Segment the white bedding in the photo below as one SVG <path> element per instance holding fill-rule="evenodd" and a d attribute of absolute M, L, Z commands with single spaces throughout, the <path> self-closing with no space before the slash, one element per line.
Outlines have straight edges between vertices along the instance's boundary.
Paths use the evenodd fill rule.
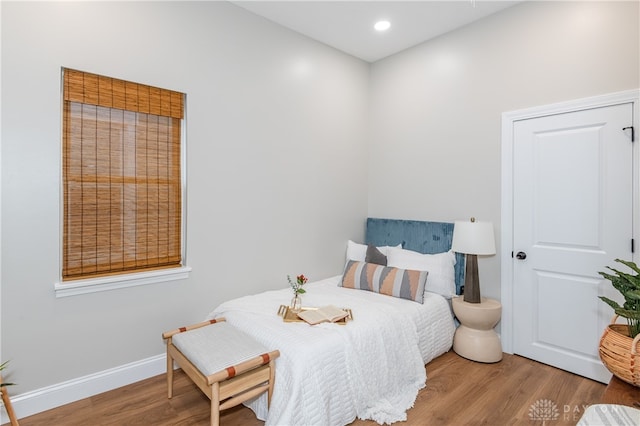
<path fill-rule="evenodd" d="M 581 417 L 576 426 L 636 426 L 640 424 L 640 410 L 629 406 L 613 404 L 594 404 L 587 408 Z"/>
<path fill-rule="evenodd" d="M 307 292 L 303 296 L 303 306 L 333 305 L 352 309 L 354 320 L 343 326 L 335 324 L 322 324 L 311 326 L 305 323 L 285 323 L 277 314 L 278 306 L 289 303 L 292 295 L 289 288 L 240 298 L 224 303 L 209 314 L 208 318 L 224 316 L 228 322 L 248 333 L 271 350 L 279 349 L 281 354 L 276 363 L 276 379 L 270 410 L 264 394 L 247 404 L 266 425 L 345 425 L 357 418 L 370 419 L 382 424 L 406 420 L 406 410 L 412 407 L 419 390 L 425 386 L 426 378 L 424 364 L 450 349 L 455 328 L 448 302 L 441 296 L 427 292 L 423 304 L 370 292 L 338 287 L 341 275 L 332 278 L 304 285 Z"/>

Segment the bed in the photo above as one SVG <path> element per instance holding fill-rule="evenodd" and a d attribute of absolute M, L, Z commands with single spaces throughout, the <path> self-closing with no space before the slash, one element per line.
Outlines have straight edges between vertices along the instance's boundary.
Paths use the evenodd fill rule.
<path fill-rule="evenodd" d="M 343 325 L 325 323 L 312 326 L 305 323 L 285 322 L 277 313 L 280 305 L 288 304 L 292 294 L 289 288 L 238 298 L 222 304 L 209 313 L 208 319 L 220 317 L 249 334 L 270 349 L 279 349 L 281 354 L 276 364 L 276 380 L 270 408 L 264 395 L 246 403 L 266 425 L 343 425 L 353 422 L 356 418 L 373 420 L 381 424 L 406 420 L 406 410 L 412 407 L 418 392 L 426 383 L 425 364 L 451 349 L 455 327 L 448 298 L 460 292 L 465 260 L 450 252 L 453 224 L 446 223 L 368 218 L 365 243 L 372 245 L 390 261 L 415 265 L 412 260 L 433 262 L 435 258 L 448 259 L 444 273 L 448 281 L 446 289 L 430 287 L 430 278 L 434 283 L 442 278 L 442 271 L 430 270 L 426 277 L 425 287 L 416 287 L 410 297 L 385 295 L 378 287 L 374 292 L 349 287 L 348 273 L 304 285 L 303 306 L 333 305 L 351 309 L 354 319 Z M 346 272 L 350 265 L 372 266 L 362 258 L 363 248 L 373 250 L 366 245 L 348 241 Z M 404 271 L 390 263 L 387 268 Z M 411 297 L 420 299 L 420 304 Z"/>

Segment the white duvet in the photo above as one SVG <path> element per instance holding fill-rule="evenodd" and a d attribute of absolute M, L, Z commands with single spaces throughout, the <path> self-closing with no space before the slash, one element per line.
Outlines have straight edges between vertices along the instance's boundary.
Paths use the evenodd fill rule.
<path fill-rule="evenodd" d="M 228 322 L 248 333 L 270 350 L 279 349 L 281 354 L 276 363 L 276 376 L 271 407 L 267 409 L 266 393 L 247 404 L 266 425 L 342 425 L 350 423 L 356 418 L 373 420 L 381 424 L 406 420 L 406 410 L 412 407 L 418 392 L 426 383 L 425 363 L 451 349 L 454 325 L 447 299 L 432 293 L 427 293 L 423 304 L 365 291 L 338 287 L 341 276 L 329 279 L 304 285 L 307 292 L 303 296 L 303 306 L 321 306 L 330 305 L 352 309 L 354 320 L 342 325 L 325 323 L 313 326 L 303 323 L 285 322 L 276 314 L 280 305 L 289 303 L 292 295 L 290 288 L 240 298 L 224 303 L 209 314 L 208 318 L 224 316 Z"/>

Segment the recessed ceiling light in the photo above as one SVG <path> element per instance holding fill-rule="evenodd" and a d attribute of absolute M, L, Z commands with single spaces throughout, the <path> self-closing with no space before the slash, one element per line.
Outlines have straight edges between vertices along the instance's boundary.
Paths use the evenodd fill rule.
<path fill-rule="evenodd" d="M 380 31 L 385 31 L 389 29 L 391 25 L 389 21 L 384 20 L 382 21 L 378 21 L 374 26 L 375 30 Z"/>

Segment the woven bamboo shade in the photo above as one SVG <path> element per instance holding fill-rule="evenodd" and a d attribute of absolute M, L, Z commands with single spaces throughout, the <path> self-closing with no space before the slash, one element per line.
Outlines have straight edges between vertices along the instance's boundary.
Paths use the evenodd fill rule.
<path fill-rule="evenodd" d="M 63 280 L 67 280 L 119 273 L 181 266 L 181 123 L 184 107 L 181 93 L 63 68 L 64 78 L 63 139 L 63 189 L 64 193 Z"/>

